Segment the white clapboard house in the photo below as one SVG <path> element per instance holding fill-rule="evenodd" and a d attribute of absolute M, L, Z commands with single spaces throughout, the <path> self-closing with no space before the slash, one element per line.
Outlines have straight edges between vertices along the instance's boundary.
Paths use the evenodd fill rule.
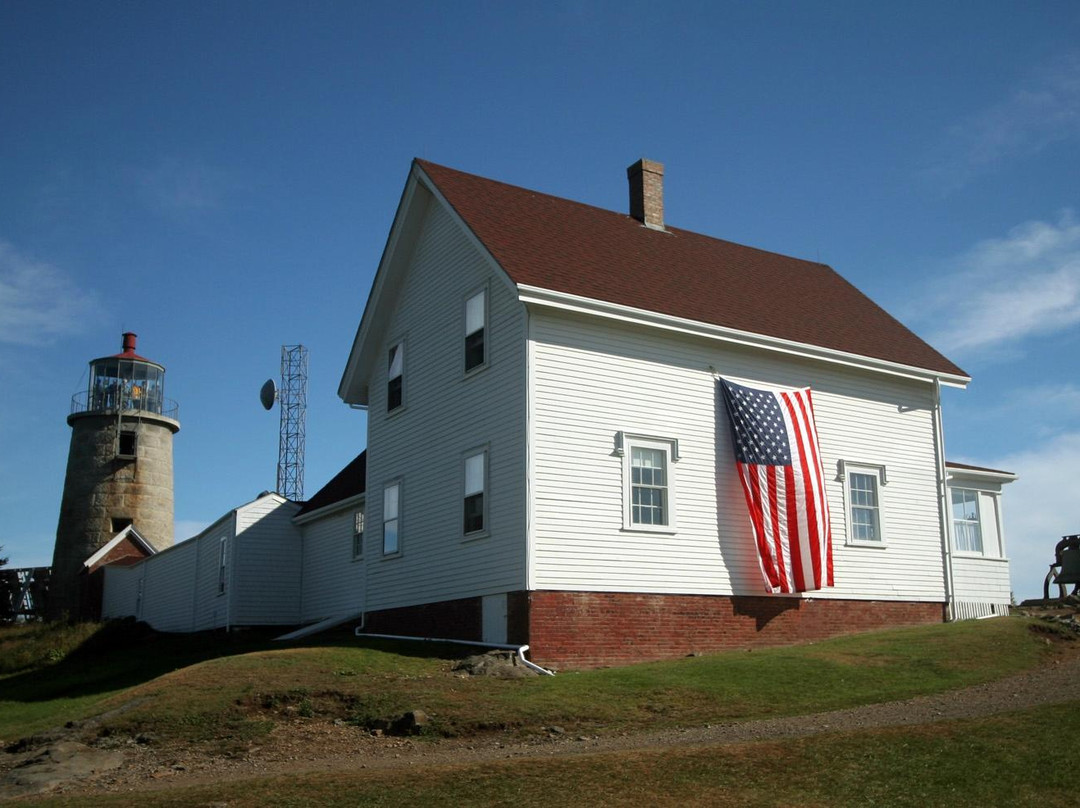
<path fill-rule="evenodd" d="M 630 213 L 608 211 L 416 160 L 412 166 L 338 391 L 345 403 L 368 409 L 367 450 L 302 506 L 270 494 L 238 509 L 196 538 L 119 571 L 106 579 L 106 615 L 137 614 L 158 627 L 187 631 L 212 626 L 301 623 L 353 614 L 369 631 L 529 644 L 534 658 L 548 665 L 593 666 L 1005 612 L 1011 598 L 999 499 L 1010 473 L 945 462 L 940 389 L 968 384 L 968 376 L 827 266 L 680 230 L 663 222 L 663 166 L 644 160 L 629 168 Z M 796 594 L 772 594 L 764 587 L 717 380 L 722 377 L 760 389 L 811 387 L 832 533 L 834 586 Z"/>

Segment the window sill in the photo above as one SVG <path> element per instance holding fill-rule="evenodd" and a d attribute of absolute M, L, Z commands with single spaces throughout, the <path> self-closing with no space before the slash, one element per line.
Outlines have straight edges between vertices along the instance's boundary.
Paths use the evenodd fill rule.
<path fill-rule="evenodd" d="M 393 560 L 401 558 L 403 554 L 399 549 L 398 551 L 391 553 L 385 553 L 380 557 L 380 561 L 386 561 Z"/>
<path fill-rule="evenodd" d="M 625 525 L 621 528 L 621 532 L 628 533 L 671 535 L 676 535 L 678 532 L 677 526 L 673 525 L 658 526 L 638 525 Z"/>
<path fill-rule="evenodd" d="M 403 412 L 407 410 L 407 405 L 403 404 L 385 413 L 385 418 L 388 419 L 399 416 Z"/>
<path fill-rule="evenodd" d="M 463 371 L 463 379 L 468 379 L 480 374 L 489 368 L 489 364 L 485 362 L 470 369 Z"/>
<path fill-rule="evenodd" d="M 490 535 L 490 530 L 485 529 L 462 535 L 461 538 L 462 543 L 466 543 L 481 539 L 488 538 Z"/>
<path fill-rule="evenodd" d="M 886 541 L 871 541 L 847 540 L 845 542 L 845 546 L 870 548 L 885 548 L 888 546 Z"/>
<path fill-rule="evenodd" d="M 983 553 L 963 550 L 957 550 L 953 549 L 953 556 L 959 558 L 966 558 L 990 561 L 1008 561 L 1008 558 L 987 555 Z"/>

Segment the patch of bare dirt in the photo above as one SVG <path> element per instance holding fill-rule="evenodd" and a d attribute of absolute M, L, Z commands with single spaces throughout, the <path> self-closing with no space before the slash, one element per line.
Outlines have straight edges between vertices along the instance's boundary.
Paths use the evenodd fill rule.
<path fill-rule="evenodd" d="M 470 764 L 509 758 L 555 757 L 617 751 L 739 743 L 803 737 L 815 734 L 918 725 L 986 716 L 1048 704 L 1080 700 L 1080 644 L 1059 632 L 1048 634 L 1045 642 L 1061 645 L 1052 663 L 1005 679 L 937 695 L 802 716 L 722 724 L 682 729 L 638 732 L 612 736 L 575 735 L 557 727 L 545 727 L 542 732 L 525 739 L 506 734 L 467 739 L 436 740 L 371 733 L 341 722 L 301 718 L 276 724 L 270 734 L 235 757 L 208 757 L 184 748 L 168 748 L 129 739 L 112 751 L 122 751 L 125 760 L 119 768 L 91 772 L 83 778 L 51 783 L 54 793 L 68 794 L 140 791 L 270 776 L 345 769 L 387 770 L 445 764 Z M 1 785 L 20 764 L 15 755 L 0 763 L 0 798 L 16 795 Z M 41 753 L 41 749 L 22 751 L 22 759 Z"/>

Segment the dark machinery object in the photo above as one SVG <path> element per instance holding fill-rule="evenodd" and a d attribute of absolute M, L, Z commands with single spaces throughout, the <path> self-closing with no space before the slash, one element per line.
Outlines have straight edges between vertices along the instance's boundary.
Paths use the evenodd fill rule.
<path fill-rule="evenodd" d="M 1044 582 L 1044 599 L 1050 599 L 1049 591 L 1052 584 L 1059 586 L 1059 598 L 1066 598 L 1066 584 L 1074 584 L 1071 594 L 1075 595 L 1080 589 L 1080 534 L 1063 537 L 1057 544 L 1055 550 L 1055 562 L 1051 564 Z"/>

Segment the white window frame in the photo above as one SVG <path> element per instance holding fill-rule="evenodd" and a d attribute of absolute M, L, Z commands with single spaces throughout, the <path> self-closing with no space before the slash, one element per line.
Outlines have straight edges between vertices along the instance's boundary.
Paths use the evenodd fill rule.
<path fill-rule="evenodd" d="M 403 502 L 402 482 L 399 478 L 386 483 L 383 488 L 382 525 L 382 554 L 384 558 L 395 557 L 401 555 L 401 533 Z M 395 534 L 395 546 L 391 549 L 387 550 L 387 527 L 390 522 L 394 522 Z M 392 516 L 388 518 L 388 507 L 390 500 L 390 493 L 393 489 L 396 507 Z"/>
<path fill-rule="evenodd" d="M 467 451 L 463 456 L 462 467 L 462 512 L 461 525 L 463 538 L 468 539 L 480 538 L 489 534 L 490 527 L 489 520 L 489 453 L 487 445 Z M 466 532 L 465 517 L 465 510 L 468 498 L 478 493 L 481 497 L 481 512 L 482 526 L 478 529 Z M 482 463 L 481 476 L 477 490 L 475 480 L 470 482 L 470 461 L 475 461 L 478 457 Z"/>
<path fill-rule="evenodd" d="M 386 415 L 392 415 L 404 410 L 406 402 L 405 380 L 406 346 L 404 338 L 392 342 L 387 353 L 387 373 L 385 390 L 386 394 Z M 396 378 L 400 378 L 400 402 L 396 407 L 390 408 L 390 384 Z M 400 351 L 400 370 L 397 375 L 390 376 L 394 364 L 393 354 L 395 350 Z"/>
<path fill-rule="evenodd" d="M 883 490 L 887 482 L 886 469 L 884 465 L 840 461 L 840 471 L 843 478 L 846 528 L 846 544 L 867 547 L 886 547 L 887 537 Z M 855 538 L 854 533 L 855 524 L 854 515 L 854 508 L 867 508 L 871 506 L 854 504 L 851 482 L 854 474 L 867 476 L 874 480 L 874 492 L 876 499 L 875 511 L 878 535 L 877 539 Z"/>
<path fill-rule="evenodd" d="M 488 326 L 488 292 L 486 286 L 469 294 L 465 299 L 463 307 L 464 330 L 462 346 L 462 366 L 466 376 L 472 375 L 486 368 L 489 362 L 489 342 L 490 330 Z M 467 344 L 468 338 L 478 332 L 482 332 L 483 356 L 482 361 L 472 367 L 468 367 Z M 475 326 L 475 322 L 470 322 L 470 308 L 477 297 L 481 298 L 479 311 L 480 323 L 478 327 L 469 327 Z"/>
<path fill-rule="evenodd" d="M 953 537 L 953 548 L 955 552 L 966 555 L 979 556 L 986 556 L 986 542 L 983 534 L 982 509 L 979 489 L 951 485 L 950 489 L 949 506 Z M 974 521 L 960 518 L 957 514 L 953 497 L 957 493 L 974 496 L 975 516 Z M 961 524 L 968 527 L 973 524 L 977 532 L 979 549 L 962 548 L 959 543 L 959 533 L 958 528 Z"/>
<path fill-rule="evenodd" d="M 365 523 L 365 508 L 357 508 L 353 513 L 352 554 L 352 559 L 357 560 L 361 558 L 363 554 L 363 542 Z"/>
<path fill-rule="evenodd" d="M 675 465 L 680 458 L 677 439 L 620 432 L 616 436 L 616 449 L 615 454 L 622 457 L 623 511 L 623 530 L 638 532 L 673 534 L 678 530 L 676 501 L 677 483 Z M 664 506 L 666 518 L 664 524 L 651 524 L 634 521 L 634 499 L 633 458 L 635 449 L 657 450 L 663 453 L 664 459 L 665 481 L 663 488 L 665 496 Z"/>

